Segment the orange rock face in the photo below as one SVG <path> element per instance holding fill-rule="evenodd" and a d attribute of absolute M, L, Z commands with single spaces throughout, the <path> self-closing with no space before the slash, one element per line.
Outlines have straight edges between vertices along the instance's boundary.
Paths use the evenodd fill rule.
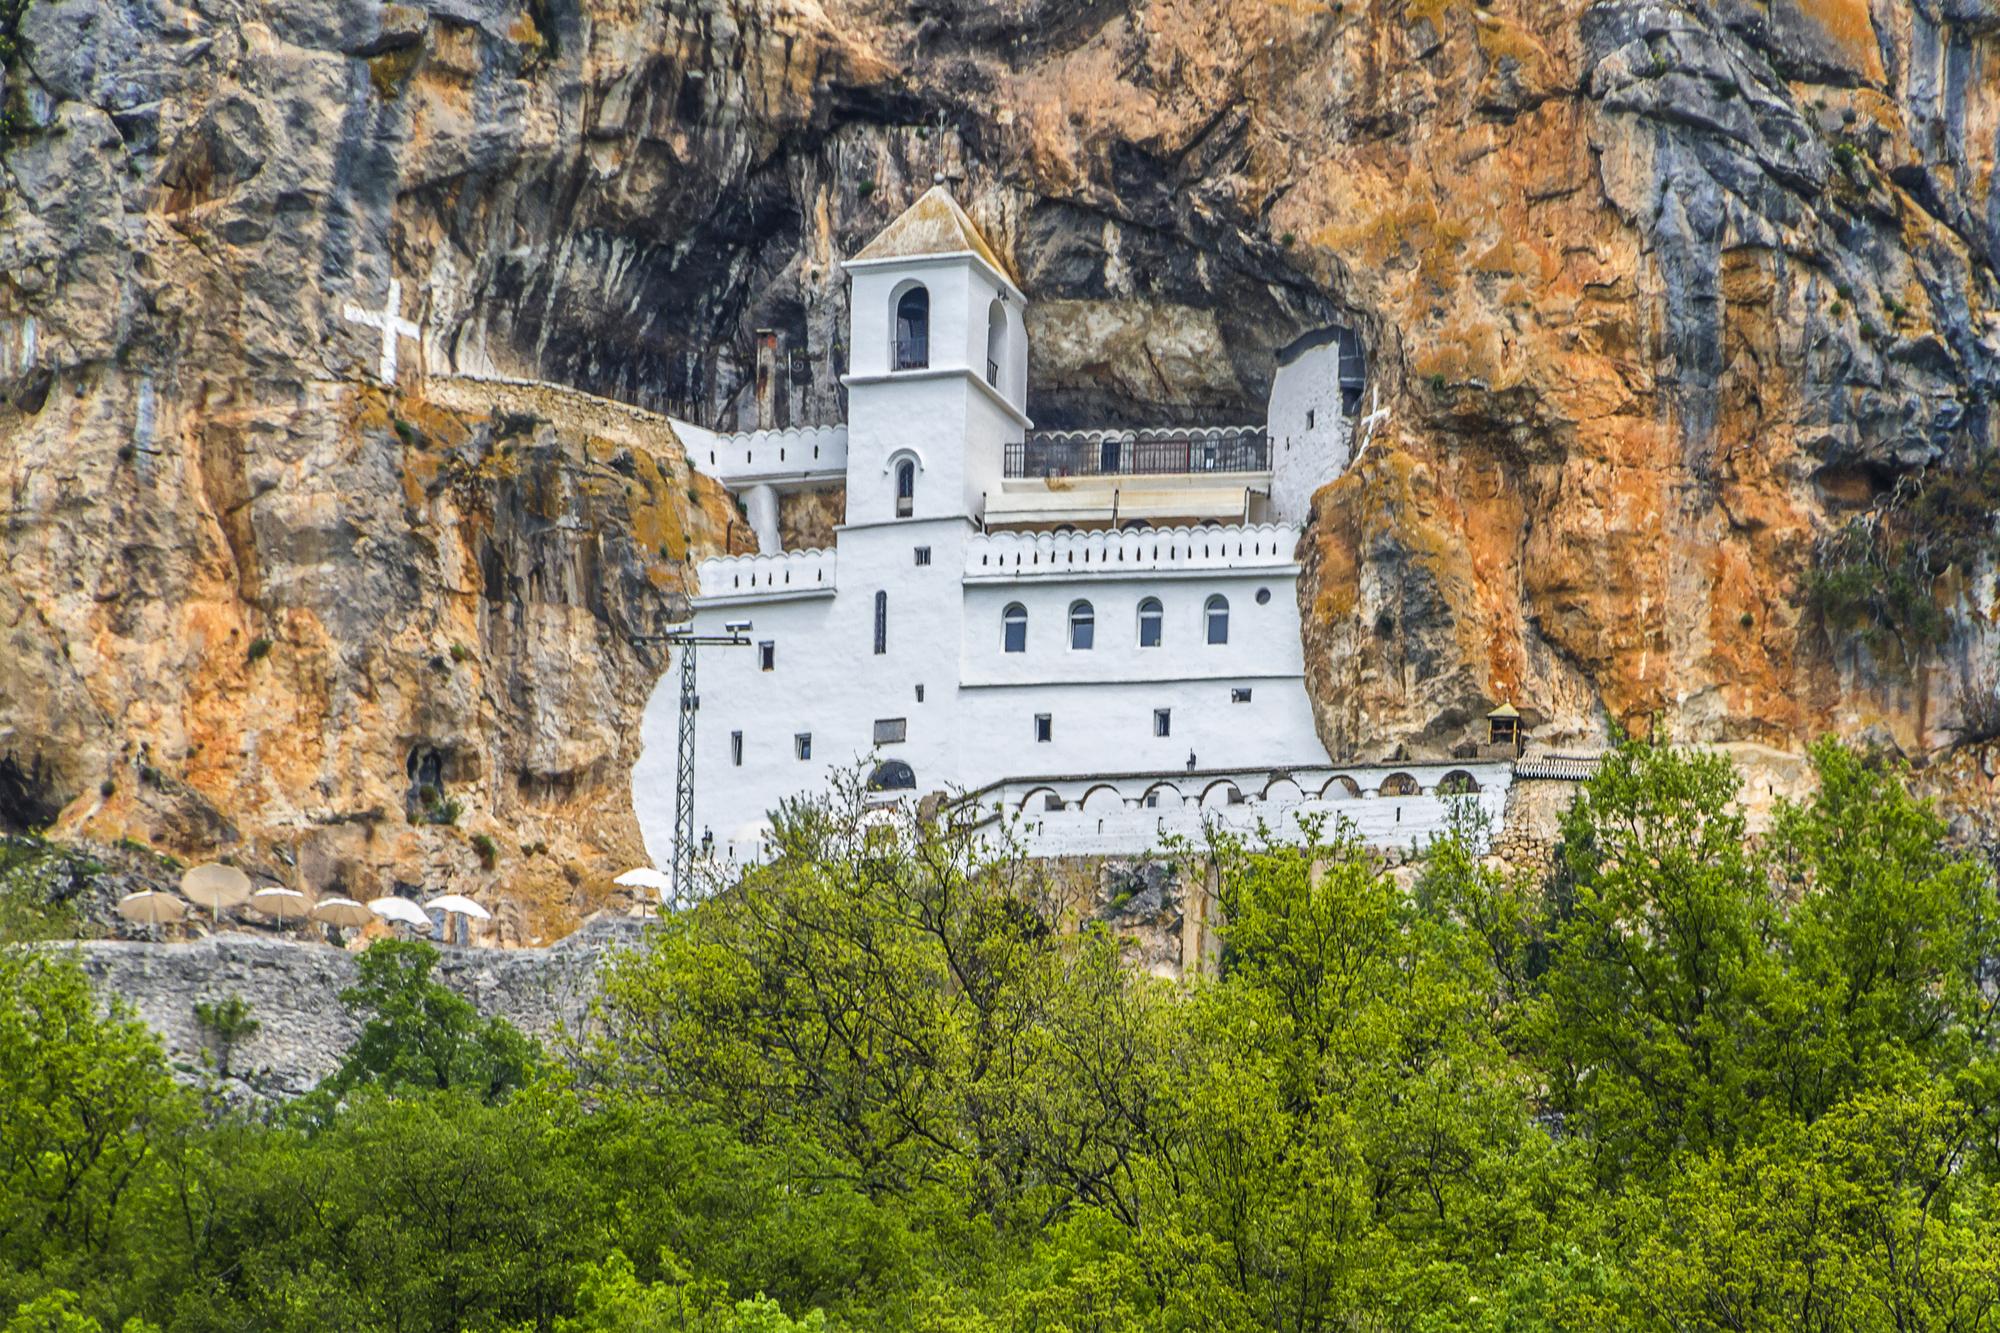
<path fill-rule="evenodd" d="M 1593 742 L 1616 728 L 1789 750 L 1830 729 L 1894 745 L 1987 792 L 2000 716 L 1999 482 L 1981 471 L 2000 451 L 2000 18 L 1978 0 L 1110 0 L 703 0 L 424 8 L 317 0 L 242 5 L 232 21 L 108 0 L 35 0 L 4 100 L 20 111 L 0 189 L 0 820 L 132 833 L 191 856 L 241 846 L 322 886 L 453 878 L 517 897 L 515 935 L 558 929 L 638 847 L 627 795 L 638 711 L 664 663 L 628 638 L 674 611 L 691 558 L 747 540 L 722 494 L 690 477 L 672 441 L 569 402 L 467 397 L 465 375 L 552 382 L 728 430 L 750 422 L 755 331 L 779 331 L 791 423 L 839 420 L 846 349 L 844 258 L 942 176 L 1035 299 L 1031 412 L 1043 426 L 1258 421 L 1278 346 L 1329 322 L 1360 329 L 1383 422 L 1349 472 L 1319 495 L 1302 555 L 1308 665 L 1322 736 L 1336 754 L 1447 753 L 1479 735 L 1484 711 L 1512 700 L 1550 743 Z M 422 328 L 399 396 L 371 386 L 380 340 L 341 315 L 349 301 L 374 310 L 393 277 Z M 431 822 L 421 788 L 463 799 L 460 825 Z M 792 506 L 791 531 L 819 535 L 831 515 Z"/>

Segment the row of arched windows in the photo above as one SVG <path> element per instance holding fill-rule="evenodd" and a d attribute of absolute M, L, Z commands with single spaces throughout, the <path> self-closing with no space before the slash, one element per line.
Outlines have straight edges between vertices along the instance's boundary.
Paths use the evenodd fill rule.
<path fill-rule="evenodd" d="M 1165 639 L 1165 618 L 1163 605 L 1157 597 L 1146 597 L 1138 603 L 1136 617 L 1137 647 L 1156 648 L 1163 646 Z M 1092 603 L 1087 600 L 1077 600 L 1071 604 L 1068 613 L 1069 646 L 1073 650 L 1092 650 L 1095 643 L 1096 616 Z M 1229 638 L 1229 604 L 1226 597 L 1216 594 L 1207 598 L 1203 608 L 1203 632 L 1207 645 L 1227 645 Z M 1003 652 L 1024 653 L 1027 649 L 1028 612 L 1023 604 L 1015 602 L 1003 609 Z"/>

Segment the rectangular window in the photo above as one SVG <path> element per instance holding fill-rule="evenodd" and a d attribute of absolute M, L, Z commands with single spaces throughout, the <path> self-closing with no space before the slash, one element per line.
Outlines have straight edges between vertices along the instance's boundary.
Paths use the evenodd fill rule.
<path fill-rule="evenodd" d="M 1035 740 L 1039 743 L 1046 743 L 1052 741 L 1052 716 L 1047 714 L 1035 715 L 1034 724 Z"/>
<path fill-rule="evenodd" d="M 874 743 L 878 745 L 900 743 L 906 741 L 907 720 L 903 718 L 877 719 L 874 723 L 873 733 Z"/>
<path fill-rule="evenodd" d="M 1314 428 L 1316 419 L 1316 410 L 1308 408 L 1306 415 L 1306 427 L 1309 431 Z"/>
<path fill-rule="evenodd" d="M 743 732 L 734 730 L 731 734 L 731 753 L 733 766 L 742 766 L 743 760 Z"/>
<path fill-rule="evenodd" d="M 915 684 L 915 701 L 919 703 L 924 702 L 925 694 L 925 688 L 923 684 Z"/>
<path fill-rule="evenodd" d="M 881 655 L 886 653 L 886 619 L 887 597 L 886 591 L 879 591 L 875 594 L 874 611 L 874 654 Z"/>
<path fill-rule="evenodd" d="M 771 641 L 759 642 L 758 648 L 760 670 L 767 672 L 773 671 L 775 664 L 775 643 Z"/>
<path fill-rule="evenodd" d="M 914 547 L 914 562 L 917 567 L 925 567 L 931 565 L 931 548 L 927 546 Z"/>
<path fill-rule="evenodd" d="M 807 761 L 811 759 L 812 737 L 810 733 L 800 733 L 795 736 L 795 751 L 798 761 Z"/>
<path fill-rule="evenodd" d="M 1252 701 L 1252 689 L 1248 687 L 1238 687 L 1231 690 L 1231 703 L 1248 703 Z"/>
<path fill-rule="evenodd" d="M 1171 722 L 1169 709 L 1155 709 L 1153 715 L 1155 737 L 1166 737 L 1171 734 L 1170 730 Z"/>

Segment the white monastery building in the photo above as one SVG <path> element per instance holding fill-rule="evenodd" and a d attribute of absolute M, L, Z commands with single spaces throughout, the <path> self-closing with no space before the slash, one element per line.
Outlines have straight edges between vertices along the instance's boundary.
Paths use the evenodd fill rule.
<path fill-rule="evenodd" d="M 1507 762 L 1336 768 L 1318 739 L 1305 688 L 1297 590 L 1299 539 L 1314 490 L 1339 476 L 1364 413 L 1361 352 L 1352 334 L 1334 328 L 1281 352 L 1266 427 L 1036 432 L 1027 413 L 1026 297 L 958 204 L 935 187 L 845 265 L 851 281 L 847 425 L 726 435 L 686 428 L 690 459 L 740 498 L 761 552 L 702 562 L 693 628 L 710 635 L 747 620 L 751 645 L 701 651 L 694 822 L 706 856 L 741 862 L 763 854 L 770 812 L 786 797 L 825 788 L 834 770 L 862 766 L 884 800 L 938 791 L 966 795 L 1018 823 L 1032 851 L 1045 854 L 1145 852 L 1165 833 L 1199 834 L 1204 822 L 1289 824 L 1292 811 L 1322 810 L 1352 819 L 1371 842 L 1408 844 L 1443 821 L 1446 793 L 1478 792 L 1497 820 L 1510 773 Z M 662 865 L 672 859 L 679 677 L 669 670 L 649 703 L 634 791 L 650 854 Z M 845 485 L 845 514 L 832 549 L 780 550 L 780 496 Z"/>

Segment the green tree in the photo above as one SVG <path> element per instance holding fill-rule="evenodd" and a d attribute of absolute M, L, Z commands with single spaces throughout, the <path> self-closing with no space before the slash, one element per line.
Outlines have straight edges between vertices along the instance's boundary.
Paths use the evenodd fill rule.
<path fill-rule="evenodd" d="M 1928 803 L 1915 799 L 1895 772 L 1869 764 L 1846 747 L 1828 741 L 1813 749 L 1816 790 L 1806 803 L 1781 805 L 1770 842 L 1776 893 L 1789 908 L 1773 949 L 1784 976 L 1768 998 L 1770 1038 L 1754 1054 L 1775 1082 L 1774 1101 L 1792 1115 L 1810 1121 L 1856 1090 L 1903 1076 L 1902 1062 L 1913 1058 L 1931 1073 L 1956 1080 L 1970 1104 L 1989 1116 L 2000 1099 L 1990 975 L 1991 961 L 2000 957 L 2000 910 L 1990 873 L 1971 856 L 1950 850 L 1945 827 Z"/>
<path fill-rule="evenodd" d="M 501 1018 L 482 1018 L 470 1002 L 430 977 L 439 954 L 426 942 L 382 940 L 361 955 L 357 983 L 341 993 L 342 1004 L 366 1016 L 361 1034 L 325 1090 L 335 1097 L 370 1084 L 392 1092 L 407 1089 L 467 1089 L 490 1102 L 527 1083 L 541 1058 L 537 1046 Z"/>
<path fill-rule="evenodd" d="M 780 1304 L 763 1296 L 730 1302 L 725 1284 L 691 1279 L 670 1253 L 662 1257 L 662 1266 L 675 1276 L 670 1280 L 648 1283 L 640 1281 L 631 1262 L 615 1249 L 602 1262 L 586 1272 L 579 1289 L 577 1316 L 556 1321 L 556 1333 L 825 1333 L 829 1323 L 818 1309 L 796 1320 L 786 1316 Z"/>
<path fill-rule="evenodd" d="M 1612 752 L 1563 816 L 1560 875 L 1547 927 L 1550 954 L 1529 1036 L 1550 1083 L 1551 1106 L 1595 1146 L 1600 1179 L 1611 1184 L 1633 1169 L 1651 1176 L 1681 1150 L 1731 1144 L 1756 1115 L 1768 1073 L 1744 1056 L 1761 1038 L 1758 1000 L 1769 979 L 1768 943 L 1778 921 L 1764 871 L 1748 847 L 1734 768 L 1721 756 L 1631 743 Z"/>
<path fill-rule="evenodd" d="M 78 1309 L 78 1299 L 75 1293 L 59 1289 L 34 1300 L 21 1303 L 4 1326 L 0 1326 L 0 1333 L 103 1333 L 102 1322 Z M 122 1324 L 123 1333 L 159 1333 L 155 1326 L 134 1318 Z"/>
<path fill-rule="evenodd" d="M 84 1293 L 122 1242 L 126 1205 L 162 1138 L 179 1132 L 191 1115 L 188 1097 L 172 1083 L 157 1038 L 116 1001 L 101 1013 L 88 980 L 72 957 L 49 952 L 0 952 L 0 1300 L 36 1291 L 40 1278 Z"/>

